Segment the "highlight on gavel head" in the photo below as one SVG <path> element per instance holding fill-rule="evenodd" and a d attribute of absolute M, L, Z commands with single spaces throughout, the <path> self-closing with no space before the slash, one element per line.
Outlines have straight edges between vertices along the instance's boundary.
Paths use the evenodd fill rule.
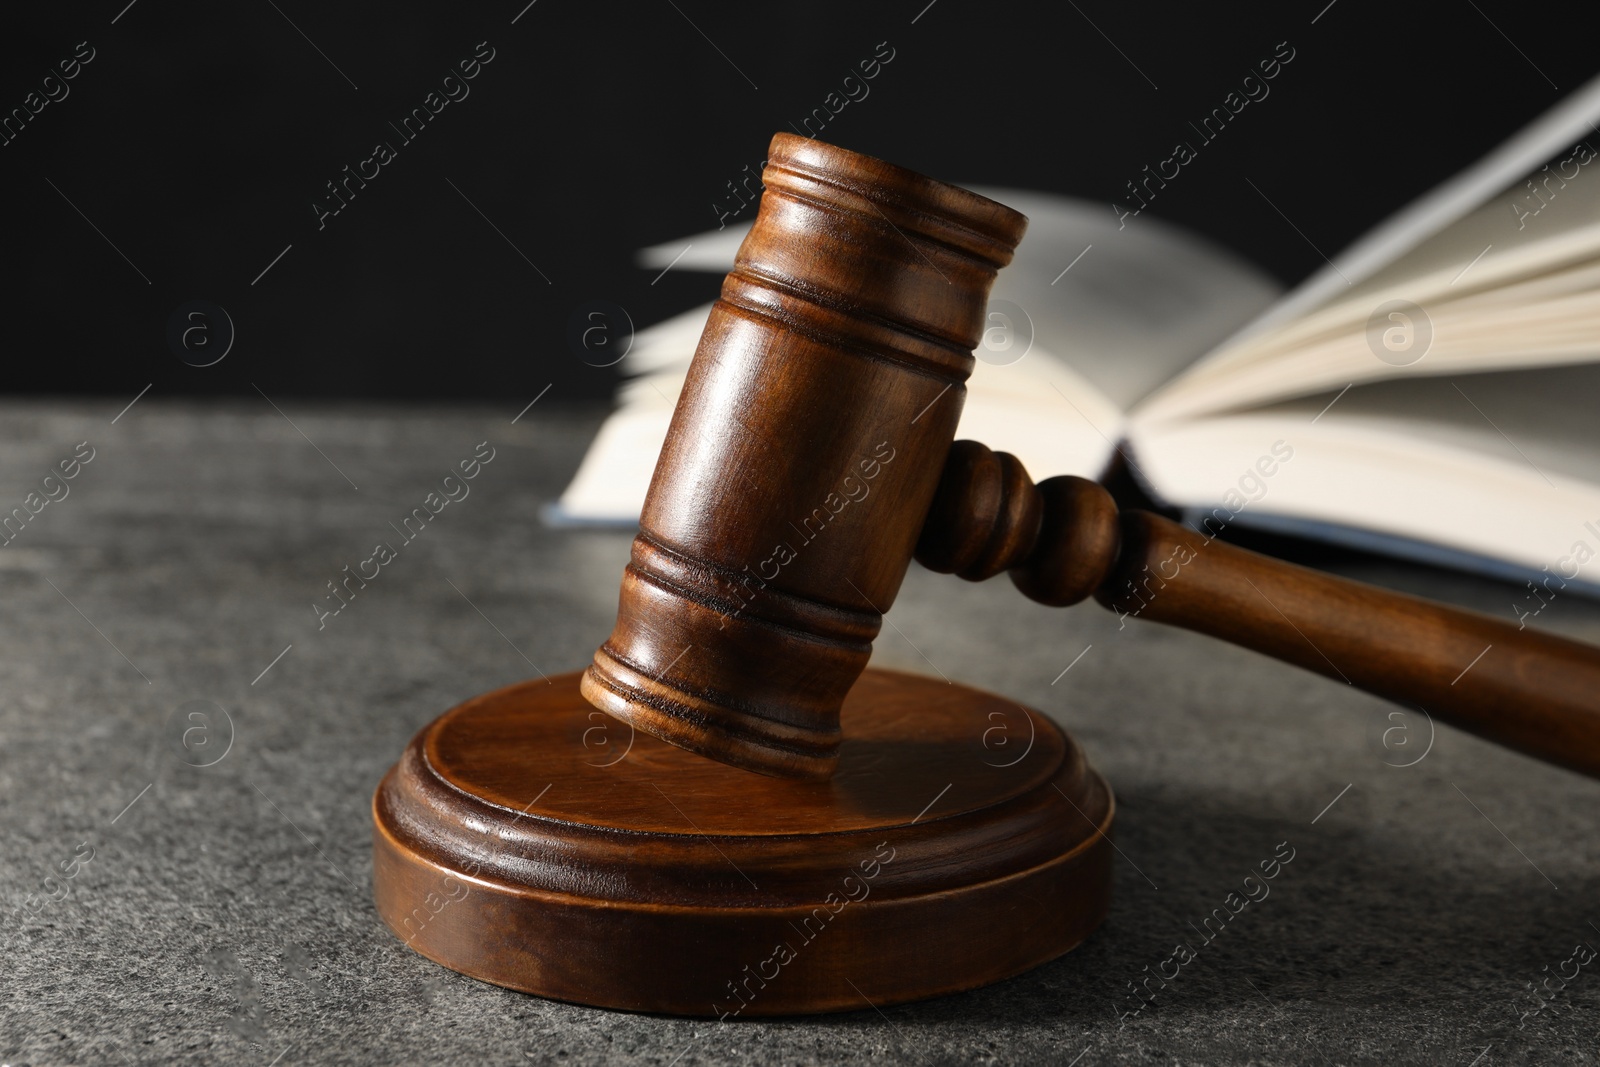
<path fill-rule="evenodd" d="M 1023 215 L 976 194 L 822 142 L 780 133 L 771 142 L 759 212 L 706 324 L 660 455 L 622 582 L 617 623 L 581 681 L 582 694 L 596 707 L 668 742 L 730 764 L 773 775 L 819 779 L 833 773 L 840 741 L 839 713 L 904 578 L 953 439 L 996 271 L 1009 262 L 1027 224 Z"/>

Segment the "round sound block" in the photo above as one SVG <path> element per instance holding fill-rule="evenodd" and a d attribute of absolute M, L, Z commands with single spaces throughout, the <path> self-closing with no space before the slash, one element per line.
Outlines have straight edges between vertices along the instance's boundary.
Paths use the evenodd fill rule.
<path fill-rule="evenodd" d="M 984 692 L 906 674 L 868 669 L 843 704 L 840 766 L 830 781 L 810 782 L 764 777 L 678 749 L 598 712 L 579 695 L 577 672 L 488 692 L 457 707 L 422 729 L 376 791 L 374 881 L 377 910 L 390 928 L 417 952 L 461 973 L 541 996 L 607 1008 L 726 1018 L 858 1010 L 964 990 L 1022 972 L 1076 947 L 1103 918 L 1109 905 L 1112 795 L 1073 741 L 1043 715 Z"/>

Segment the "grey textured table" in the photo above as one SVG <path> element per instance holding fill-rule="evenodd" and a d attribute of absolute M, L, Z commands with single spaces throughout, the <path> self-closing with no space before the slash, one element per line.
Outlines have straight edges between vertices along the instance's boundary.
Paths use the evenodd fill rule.
<path fill-rule="evenodd" d="M 95 458 L 0 551 L 3 624 L 0 1062 L 13 1064 L 612 1063 L 1382 1063 L 1475 1064 L 1593 1062 L 1600 1050 L 1600 976 L 1582 969 L 1541 1012 L 1529 985 L 1564 970 L 1578 941 L 1600 946 L 1600 864 L 1591 833 L 1600 785 L 1439 727 L 1362 694 L 1191 634 L 1117 621 L 1092 604 L 1057 612 L 1024 601 L 1003 580 L 978 587 L 912 570 L 874 661 L 998 690 L 1045 710 L 1073 731 L 1120 797 L 1116 898 L 1109 922 L 1078 951 L 1012 981 L 935 1002 L 776 1023 L 723 1023 L 608 1013 L 531 998 L 460 977 L 410 953 L 377 921 L 370 901 L 369 794 L 415 729 L 461 699 L 533 674 L 580 668 L 611 625 L 627 534 L 544 529 L 537 514 L 569 478 L 600 417 L 539 404 L 513 425 L 510 410 L 428 410 L 251 403 L 167 405 L 151 395 L 111 424 L 121 403 L 0 406 L 0 512 L 21 505 L 49 468 L 88 440 Z M 317 620 L 327 582 L 355 564 L 485 439 L 495 458 L 339 615 Z M 1510 587 L 1376 565 L 1356 576 L 1510 616 Z M 1207 944 L 1195 929 L 1286 841 L 1294 859 Z M 1600 609 L 1559 597 L 1536 622 L 1600 642 Z M 1139 1013 L 1129 985 L 1162 968 L 1183 939 L 1198 951 Z"/>

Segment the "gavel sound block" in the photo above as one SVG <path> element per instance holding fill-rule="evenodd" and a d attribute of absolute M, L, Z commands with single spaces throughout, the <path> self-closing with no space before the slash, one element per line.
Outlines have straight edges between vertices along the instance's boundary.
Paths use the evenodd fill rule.
<path fill-rule="evenodd" d="M 1070 738 L 1041 714 L 969 688 L 866 667 L 873 640 L 914 555 L 929 568 L 978 581 L 1005 571 L 1031 599 L 1062 606 L 1091 597 L 1120 613 L 1197 629 L 1428 710 L 1435 717 L 1584 773 L 1600 773 L 1600 651 L 1490 619 L 1261 558 L 1140 511 L 1121 513 L 1099 485 L 1069 476 L 1034 485 L 1014 457 L 953 438 L 991 284 L 1024 232 L 1023 217 L 985 198 L 816 141 L 779 134 L 771 145 L 760 212 L 707 323 L 663 449 L 622 584 L 617 625 L 586 671 L 488 693 L 452 710 L 421 731 L 374 796 L 376 904 L 387 924 L 420 953 L 468 975 L 552 997 L 613 1008 L 733 1017 L 860 1009 L 973 987 L 1030 968 L 1079 944 L 1108 909 L 1113 797 Z"/>

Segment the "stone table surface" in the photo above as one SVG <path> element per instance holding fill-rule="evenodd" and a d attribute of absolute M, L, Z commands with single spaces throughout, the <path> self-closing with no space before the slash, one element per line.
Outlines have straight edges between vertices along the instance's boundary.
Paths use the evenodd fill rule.
<path fill-rule="evenodd" d="M 791 1021 L 726 1023 L 606 1012 L 538 999 L 463 978 L 411 953 L 377 920 L 370 897 L 370 793 L 412 733 L 461 699 L 532 675 L 580 668 L 611 626 L 628 533 L 546 528 L 539 515 L 569 479 L 602 414 L 539 404 L 513 424 L 516 409 L 329 406 L 291 400 L 172 404 L 148 396 L 118 418 L 123 401 L 0 404 L 0 513 L 41 498 L 46 470 L 77 452 L 94 457 L 0 549 L 0 812 L 0 1064 L 722 1064 L 892 1063 L 1477 1064 L 1593 1062 L 1600 1053 L 1600 974 L 1568 962 L 1580 942 L 1600 946 L 1599 784 L 1503 750 L 1318 677 L 1183 631 L 1118 621 L 1092 604 L 1056 611 L 1022 600 L 1004 580 L 976 586 L 912 569 L 873 661 L 1003 692 L 1045 711 L 1073 732 L 1119 795 L 1116 895 L 1109 921 L 1079 950 L 1008 982 L 931 1002 Z M 313 603 L 485 440 L 495 458 L 339 615 L 320 619 Z M 1261 860 L 1293 850 L 1266 899 L 1248 905 L 1142 1009 L 1130 985 L 1160 967 Z M 1347 564 L 1354 576 L 1510 617 L 1516 588 L 1397 564 Z M 1600 606 L 1559 595 L 1534 624 L 1600 642 Z"/>

